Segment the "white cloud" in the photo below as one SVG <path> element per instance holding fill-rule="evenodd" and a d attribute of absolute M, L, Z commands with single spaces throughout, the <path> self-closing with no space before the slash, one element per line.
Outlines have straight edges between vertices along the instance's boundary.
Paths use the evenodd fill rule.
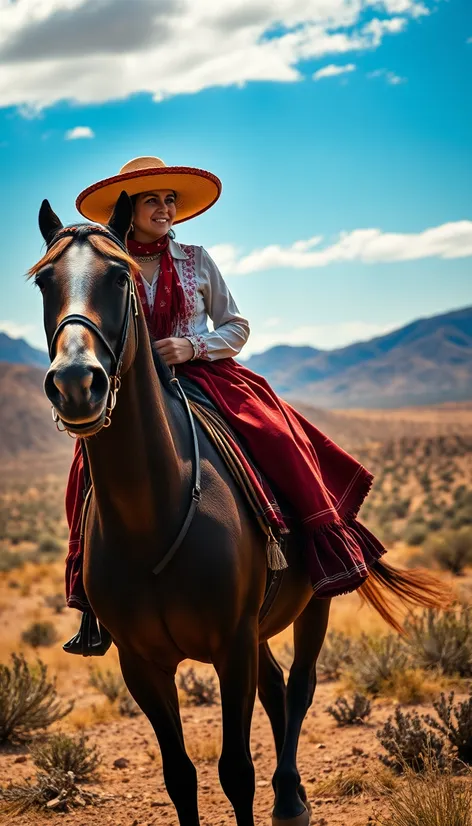
<path fill-rule="evenodd" d="M 365 0 L 225 0 L 224 4 L 209 0 L 84 0 L 0 0 L 1 27 L 0 32 L 0 106 L 23 106 L 25 111 L 36 111 L 62 100 L 85 104 L 125 98 L 137 92 L 148 93 L 157 101 L 172 95 L 197 92 L 212 86 L 240 85 L 253 81 L 297 82 L 302 76 L 300 69 L 303 61 L 378 48 L 385 37 L 402 32 L 425 5 L 414 0 L 380 0 L 372 7 L 385 15 L 364 25 Z"/>
<path fill-rule="evenodd" d="M 330 64 L 320 69 L 313 74 L 313 79 L 317 81 L 323 78 L 337 76 L 352 72 L 356 70 L 355 64 L 351 64 L 341 65 Z"/>
<path fill-rule="evenodd" d="M 384 78 L 388 84 L 393 85 L 398 85 L 407 82 L 407 79 L 398 75 L 391 71 L 384 69 L 378 69 L 367 74 L 368 79 Z"/>
<path fill-rule="evenodd" d="M 93 130 L 89 127 L 85 126 L 77 126 L 72 129 L 67 131 L 65 135 L 65 139 L 68 140 L 87 139 L 91 139 L 95 137 Z"/>
<path fill-rule="evenodd" d="M 14 321 L 8 320 L 0 320 L 0 332 L 3 332 L 13 339 L 22 338 L 28 335 L 35 329 L 33 325 L 25 324 L 21 324 Z"/>
<path fill-rule="evenodd" d="M 413 17 L 416 18 L 429 15 L 430 11 L 423 2 L 412 2 L 412 0 L 367 0 L 366 6 L 367 4 L 379 10 L 389 14 L 408 14 Z"/>
<path fill-rule="evenodd" d="M 296 346 L 309 346 L 325 350 L 346 346 L 354 341 L 361 341 L 370 339 L 376 336 L 385 334 L 402 325 L 394 324 L 384 325 L 359 321 L 328 324 L 305 325 L 286 330 L 276 329 L 266 332 L 251 331 L 251 335 L 242 353 L 242 358 L 247 359 L 253 354 L 262 352 L 276 345 L 285 344 Z"/>
<path fill-rule="evenodd" d="M 379 229 L 358 229 L 340 233 L 338 240 L 329 245 L 319 249 L 323 237 L 318 236 L 302 241 L 298 241 L 287 247 L 272 245 L 256 250 L 242 257 L 235 246 L 229 244 L 216 246 L 210 249 L 210 253 L 224 273 L 236 275 L 244 275 L 276 268 L 298 269 L 319 268 L 334 263 L 356 261 L 369 264 L 417 260 L 433 257 L 445 259 L 462 258 L 472 256 L 472 221 L 465 220 L 445 224 L 416 233 L 395 233 L 383 232 Z"/>

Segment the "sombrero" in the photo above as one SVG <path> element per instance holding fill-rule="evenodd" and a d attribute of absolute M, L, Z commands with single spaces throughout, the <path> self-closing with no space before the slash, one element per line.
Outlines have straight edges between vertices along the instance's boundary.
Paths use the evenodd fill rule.
<path fill-rule="evenodd" d="M 211 173 L 201 169 L 189 167 L 168 166 L 160 159 L 152 156 L 135 158 L 124 165 L 117 176 L 104 179 L 88 187 L 80 193 L 76 201 L 76 208 L 86 218 L 97 223 L 107 223 L 111 215 L 115 204 L 121 192 L 125 190 L 130 196 L 143 192 L 165 189 L 174 190 L 177 195 L 176 206 L 177 210 L 175 224 L 195 217 L 211 207 L 220 196 L 222 185 L 218 177 Z"/>

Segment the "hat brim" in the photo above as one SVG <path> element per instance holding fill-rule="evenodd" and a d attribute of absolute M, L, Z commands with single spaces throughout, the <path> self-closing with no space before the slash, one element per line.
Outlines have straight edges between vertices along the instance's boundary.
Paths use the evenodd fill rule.
<path fill-rule="evenodd" d="M 175 224 L 188 220 L 206 211 L 217 201 L 221 193 L 222 185 L 218 177 L 204 170 L 187 167 L 155 167 L 121 174 L 98 182 L 82 191 L 77 198 L 76 205 L 79 212 L 87 219 L 99 223 L 106 224 L 110 218 L 117 200 L 123 189 L 130 195 L 161 189 L 175 190 L 177 194 Z"/>

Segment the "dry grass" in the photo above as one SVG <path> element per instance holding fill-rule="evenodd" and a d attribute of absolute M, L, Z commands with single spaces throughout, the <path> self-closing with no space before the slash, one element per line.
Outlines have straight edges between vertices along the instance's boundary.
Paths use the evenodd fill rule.
<path fill-rule="evenodd" d="M 392 675 L 390 679 L 384 681 L 380 688 L 379 694 L 384 697 L 390 697 L 405 705 L 413 705 L 425 703 L 434 699 L 446 687 L 448 679 L 439 674 L 434 674 L 415 668 L 407 668 L 402 671 L 397 671 Z"/>
<path fill-rule="evenodd" d="M 120 714 L 117 706 L 106 701 L 93 703 L 88 706 L 74 709 L 69 715 L 66 722 L 68 728 L 79 732 L 83 732 L 88 730 L 99 724 L 108 723 L 120 719 Z M 64 723 L 63 728 L 67 728 Z"/>
<path fill-rule="evenodd" d="M 463 779 L 454 778 L 450 772 L 438 771 L 430 766 L 429 770 L 421 776 L 410 770 L 406 771 L 405 781 L 386 793 L 390 811 L 387 816 L 377 815 L 377 826 L 472 826 L 472 786 Z"/>
<path fill-rule="evenodd" d="M 202 762 L 212 762 L 218 760 L 221 752 L 221 739 L 211 735 L 202 737 L 190 740 L 187 744 L 187 750 L 191 760 L 197 763 Z"/>
<path fill-rule="evenodd" d="M 390 770 L 386 769 L 377 770 L 351 769 L 345 772 L 341 772 L 329 778 L 314 785 L 310 792 L 316 797 L 333 797 L 337 799 L 352 798 L 363 794 L 372 795 L 382 793 L 388 790 L 395 790 L 398 786 L 398 780 Z"/>

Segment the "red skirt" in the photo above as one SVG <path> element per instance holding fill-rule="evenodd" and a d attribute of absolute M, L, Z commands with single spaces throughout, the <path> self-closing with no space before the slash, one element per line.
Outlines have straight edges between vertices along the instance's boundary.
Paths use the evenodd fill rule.
<path fill-rule="evenodd" d="M 285 401 L 280 399 L 264 379 L 232 359 L 222 359 L 211 362 L 197 361 L 178 366 L 177 371 L 197 383 L 214 404 L 234 431 L 271 486 L 286 502 L 305 533 L 307 565 L 315 594 L 320 597 L 331 597 L 357 589 L 368 576 L 368 568 L 386 551 L 378 539 L 356 519 L 360 507 L 372 484 L 373 476 L 369 471 L 327 437 Z M 82 580 L 82 550 L 80 540 L 80 518 L 83 500 L 83 469 L 80 451 L 76 451 L 70 473 L 66 496 L 66 507 L 70 530 L 70 543 L 66 566 L 66 592 L 68 605 L 84 611 L 88 606 Z"/>

